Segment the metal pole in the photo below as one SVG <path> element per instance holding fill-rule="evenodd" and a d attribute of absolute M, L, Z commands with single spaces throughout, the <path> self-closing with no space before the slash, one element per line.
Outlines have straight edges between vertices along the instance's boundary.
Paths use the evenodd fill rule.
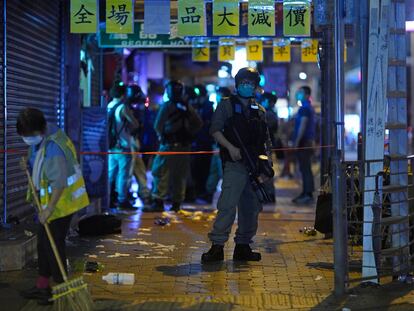
<path fill-rule="evenodd" d="M 346 289 L 347 253 L 346 249 L 347 245 L 346 240 L 346 214 L 343 207 L 343 192 L 344 192 L 341 163 L 343 159 L 344 143 L 344 128 L 343 115 L 344 93 L 344 20 L 344 0 L 335 0 L 335 29 L 334 33 L 335 51 L 335 70 L 336 94 L 335 117 L 335 132 L 336 136 L 334 153 L 332 157 L 334 173 L 332 179 L 333 206 L 334 264 L 334 281 L 335 295 L 340 296 L 344 295 Z"/>
<path fill-rule="evenodd" d="M 369 14 L 368 16 L 369 9 L 368 5 L 369 1 L 360 1 L 360 37 L 360 44 L 361 76 L 361 126 L 361 133 L 365 133 L 365 122 L 362 120 L 365 120 L 367 105 L 367 88 L 368 66 L 368 44 L 369 22 Z M 365 138 L 362 134 L 361 148 L 360 147 L 361 153 L 358 160 L 365 159 L 365 150 L 362 146 L 365 146 Z M 362 184 L 362 190 L 364 187 Z"/>
<path fill-rule="evenodd" d="M 7 141 L 7 131 L 8 125 L 7 118 L 8 120 L 7 111 L 8 113 L 7 104 L 7 44 L 7 0 L 3 0 L 3 92 L 4 126 L 3 138 L 4 140 L 4 150 L 7 151 L 8 146 Z M 7 228 L 7 159 L 8 157 L 6 152 L 4 154 L 3 168 L 3 172 L 4 176 L 3 177 L 3 225 Z"/>

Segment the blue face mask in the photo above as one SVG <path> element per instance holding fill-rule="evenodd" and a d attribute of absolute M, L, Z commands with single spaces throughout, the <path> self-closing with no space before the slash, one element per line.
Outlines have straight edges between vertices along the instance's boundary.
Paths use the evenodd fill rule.
<path fill-rule="evenodd" d="M 255 88 L 253 85 L 249 84 L 240 84 L 237 89 L 238 94 L 242 97 L 245 98 L 250 98 L 254 97 L 254 94 Z"/>
<path fill-rule="evenodd" d="M 22 137 L 23 141 L 28 145 L 31 146 L 35 146 L 41 143 L 43 139 L 44 138 L 40 135 L 36 135 L 38 136 L 32 136 Z"/>

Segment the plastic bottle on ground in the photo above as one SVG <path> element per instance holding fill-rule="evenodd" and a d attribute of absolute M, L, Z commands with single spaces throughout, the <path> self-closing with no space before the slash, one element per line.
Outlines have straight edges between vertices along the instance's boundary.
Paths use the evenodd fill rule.
<path fill-rule="evenodd" d="M 133 285 L 135 280 L 135 275 L 132 273 L 108 273 L 107 275 L 103 276 L 101 278 L 109 284 L 122 285 Z"/>

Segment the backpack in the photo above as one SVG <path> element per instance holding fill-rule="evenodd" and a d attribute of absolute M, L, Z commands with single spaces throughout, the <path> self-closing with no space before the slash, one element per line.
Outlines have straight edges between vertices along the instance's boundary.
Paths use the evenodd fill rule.
<path fill-rule="evenodd" d="M 108 133 L 109 149 L 114 149 L 117 145 L 119 140 L 119 136 L 121 132 L 122 132 L 126 125 L 126 120 L 124 119 L 121 127 L 119 131 L 117 131 L 117 127 L 115 114 L 117 109 L 123 104 L 125 104 L 121 101 L 118 103 L 109 110 L 108 117 Z"/>

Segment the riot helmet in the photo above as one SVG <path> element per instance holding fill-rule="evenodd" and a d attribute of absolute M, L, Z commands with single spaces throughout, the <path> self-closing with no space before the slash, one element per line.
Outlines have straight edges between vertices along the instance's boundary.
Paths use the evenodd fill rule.
<path fill-rule="evenodd" d="M 235 77 L 236 90 L 239 96 L 243 98 L 254 98 L 256 89 L 259 87 L 260 80 L 260 76 L 258 72 L 254 68 L 246 67 L 239 70 Z"/>
<path fill-rule="evenodd" d="M 184 86 L 182 82 L 177 80 L 173 80 L 169 82 L 168 82 L 166 86 L 166 90 L 169 100 L 175 102 L 180 101 L 183 99 L 184 91 Z"/>
<path fill-rule="evenodd" d="M 144 104 L 146 100 L 146 97 L 141 88 L 141 87 L 135 84 L 131 85 L 128 85 L 126 89 L 126 99 L 128 104 L 132 106 L 136 106 L 142 104 Z"/>

